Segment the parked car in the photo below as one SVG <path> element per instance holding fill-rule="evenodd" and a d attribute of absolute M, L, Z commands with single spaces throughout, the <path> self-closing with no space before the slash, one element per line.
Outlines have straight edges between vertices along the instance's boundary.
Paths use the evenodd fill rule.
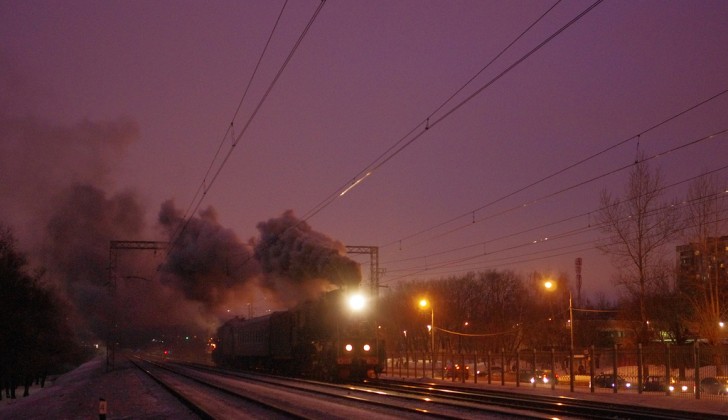
<path fill-rule="evenodd" d="M 614 375 L 602 373 L 594 377 L 594 386 L 602 388 L 631 388 L 631 383 L 627 381 L 623 378 L 619 376 L 614 377 Z"/>
<path fill-rule="evenodd" d="M 675 390 L 675 384 L 676 382 L 674 378 L 670 378 L 670 382 L 668 384 L 664 376 L 648 376 L 644 378 L 643 387 L 643 391 L 654 392 L 672 392 Z"/>
<path fill-rule="evenodd" d="M 537 371 L 537 379 L 544 383 L 545 384 L 557 384 L 559 383 L 558 374 L 551 370 L 540 370 L 542 371 Z"/>
<path fill-rule="evenodd" d="M 463 369 L 461 365 L 455 363 L 455 378 L 459 378 L 463 377 L 466 381 L 469 377 L 469 367 L 467 366 Z M 453 369 L 451 365 L 445 366 L 445 378 L 453 378 Z"/>
<path fill-rule="evenodd" d="M 530 370 L 520 370 L 518 374 L 518 378 L 519 382 L 524 383 L 531 383 L 531 379 L 533 379 L 533 372 Z"/>
<path fill-rule="evenodd" d="M 503 374 L 502 368 L 498 366 L 491 366 L 490 373 L 492 377 L 496 377 L 500 379 Z M 488 376 L 488 372 L 487 367 L 486 369 L 477 371 L 477 376 L 479 377 L 486 377 Z"/>
<path fill-rule="evenodd" d="M 707 377 L 700 380 L 700 389 L 701 393 L 721 395 L 728 395 L 728 381 L 724 379 L 718 379 L 714 377 Z"/>

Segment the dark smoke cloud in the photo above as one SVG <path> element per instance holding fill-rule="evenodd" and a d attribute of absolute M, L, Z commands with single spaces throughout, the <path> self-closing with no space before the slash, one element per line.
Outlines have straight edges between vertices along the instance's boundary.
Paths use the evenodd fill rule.
<path fill-rule="evenodd" d="M 76 331 L 85 330 L 99 338 L 115 338 L 126 344 L 141 343 L 150 338 L 184 332 L 206 334 L 232 315 L 243 314 L 247 303 L 268 299 L 271 307 L 283 305 L 290 307 L 333 287 L 360 283 L 359 265 L 344 256 L 345 246 L 313 230 L 289 211 L 282 216 L 259 224 L 260 239 L 241 242 L 232 230 L 220 226 L 212 207 L 190 219 L 169 253 L 132 250 L 118 251 L 115 271 L 110 270 L 110 241 L 139 241 L 159 239 L 159 228 L 169 239 L 184 220 L 170 200 L 162 204 L 157 226 L 145 227 L 145 207 L 132 190 L 119 190 L 113 181 L 116 166 L 125 156 L 127 148 L 139 138 L 140 130 L 136 122 L 129 118 L 100 121 L 55 122 L 38 114 L 35 99 L 43 97 L 22 72 L 16 71 L 0 52 L 0 157 L 0 221 L 10 226 L 33 264 L 46 270 L 45 280 L 55 285 L 75 310 L 78 322 Z"/>
<path fill-rule="evenodd" d="M 60 288 L 64 291 L 83 319 L 90 321 L 92 330 L 101 335 L 109 331 L 111 312 L 107 309 L 114 306 L 110 288 L 109 257 L 109 244 L 111 238 L 134 237 L 140 235 L 143 230 L 143 211 L 134 195 L 129 192 L 122 193 L 109 197 L 100 189 L 87 184 L 77 184 L 59 192 L 53 201 L 53 210 L 47 224 L 44 263 L 48 265 L 52 275 L 58 280 Z"/>
<path fill-rule="evenodd" d="M 255 247 L 255 256 L 259 261 L 264 274 L 264 286 L 278 293 L 286 303 L 290 304 L 305 298 L 315 298 L 323 291 L 338 287 L 357 286 L 361 280 L 360 267 L 356 262 L 345 256 L 346 250 L 345 245 L 311 229 L 306 222 L 296 218 L 291 210 L 287 210 L 281 217 L 270 219 L 257 225 L 260 237 Z"/>
<path fill-rule="evenodd" d="M 115 169 L 125 156 L 127 148 L 139 138 L 139 125 L 129 117 L 107 120 L 81 120 L 73 122 L 55 122 L 40 114 L 37 99 L 42 96 L 27 77 L 27 72 L 18 71 L 0 50 L 0 154 L 0 221 L 9 225 L 19 240 L 19 245 L 36 268 L 44 268 L 45 280 L 61 292 L 75 312 L 76 331 L 100 338 L 109 338 L 112 323 L 118 325 L 116 339 L 129 343 L 151 333 L 157 335 L 170 331 L 208 330 L 219 321 L 203 311 L 198 303 L 187 300 L 181 292 L 161 283 L 154 275 L 159 261 L 144 253 L 130 251 L 120 254 L 118 272 L 110 273 L 110 240 L 145 240 L 153 237 L 144 224 L 145 208 L 132 191 L 117 191 L 113 181 Z"/>
<path fill-rule="evenodd" d="M 75 184 L 87 184 L 107 189 L 112 187 L 111 173 L 115 164 L 125 152 L 126 148 L 139 136 L 138 125 L 132 120 L 125 118 L 109 121 L 92 121 L 86 120 L 70 125 L 60 125 L 33 115 L 14 117 L 0 107 L 0 195 L 4 204 L 0 210 L 0 217 L 13 226 L 19 236 L 36 243 L 42 242 L 41 231 L 36 228 L 49 218 L 51 209 L 48 205 L 48 199 Z"/>
<path fill-rule="evenodd" d="M 240 300 L 249 301 L 260 274 L 259 266 L 254 258 L 251 246 L 240 241 L 232 230 L 222 227 L 219 223 L 214 209 L 210 208 L 200 213 L 199 217 L 192 217 L 181 230 L 185 222 L 180 211 L 175 208 L 173 202 L 169 200 L 162 204 L 159 214 L 159 222 L 171 240 L 177 235 L 170 249 L 163 269 L 165 273 L 164 282 L 183 292 L 185 298 L 201 303 L 209 312 L 218 312 Z"/>
<path fill-rule="evenodd" d="M 180 333 L 205 336 L 218 325 L 222 311 L 217 305 L 223 305 L 227 299 L 241 295 L 241 289 L 226 283 L 224 277 L 214 270 L 199 278 L 213 280 L 191 288 L 156 268 L 164 261 L 164 252 L 154 253 L 147 250 L 114 250 L 114 270 L 110 271 L 111 259 L 110 240 L 138 240 L 147 238 L 148 234 L 143 224 L 144 210 L 132 192 L 109 195 L 99 188 L 88 185 L 75 185 L 57 194 L 52 214 L 47 224 L 47 243 L 45 263 L 50 267 L 69 300 L 95 336 L 106 339 L 113 338 L 127 345 L 143 345 L 153 338 L 166 337 Z M 216 241 L 203 235 L 197 238 L 201 244 Z M 192 264 L 193 271 L 201 266 Z"/>

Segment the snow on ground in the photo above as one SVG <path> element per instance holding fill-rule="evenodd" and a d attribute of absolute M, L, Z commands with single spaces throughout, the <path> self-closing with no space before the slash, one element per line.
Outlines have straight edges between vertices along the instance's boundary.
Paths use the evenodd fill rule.
<path fill-rule="evenodd" d="M 28 397 L 21 397 L 23 389 L 18 387 L 18 398 L 14 400 L 4 398 L 0 403 L 0 419 L 86 419 L 99 418 L 99 399 L 104 398 L 107 403 L 107 419 L 193 419 L 198 418 L 143 373 L 126 361 L 117 359 L 115 369 L 106 372 L 105 357 L 98 357 L 59 377 L 42 389 L 35 385 Z"/>
<path fill-rule="evenodd" d="M 4 398 L 0 403 L 0 419 L 98 419 L 99 409 L 99 398 L 107 400 L 108 419 L 191 419 L 198 418 L 127 361 L 117 359 L 116 368 L 109 372 L 105 371 L 105 358 L 99 357 L 57 378 L 43 389 L 34 386 L 29 397 L 21 397 L 23 390 L 18 388 L 18 398 L 14 400 Z M 486 387 L 525 393 L 539 392 L 545 394 L 596 400 L 606 402 L 662 407 L 695 412 L 698 419 L 700 412 L 728 415 L 728 398 L 715 396 L 699 400 L 683 397 L 621 392 L 616 395 L 606 391 L 592 394 L 586 389 L 577 388 L 574 394 L 563 388 L 552 391 L 547 387 L 532 388 L 528 386 L 515 387 L 514 383 L 501 388 L 499 383 L 488 386 L 483 379 L 476 385 L 469 381 L 468 386 Z M 400 375 L 390 375 L 390 379 L 398 379 Z M 450 380 L 438 381 L 453 385 Z M 424 381 L 432 381 L 427 378 L 420 378 Z"/>

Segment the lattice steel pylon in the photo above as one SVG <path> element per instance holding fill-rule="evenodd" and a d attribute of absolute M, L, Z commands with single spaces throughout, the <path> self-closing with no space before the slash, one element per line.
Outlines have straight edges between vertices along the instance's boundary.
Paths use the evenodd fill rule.
<path fill-rule="evenodd" d="M 110 243 L 110 259 L 109 270 L 110 280 L 113 280 L 113 273 L 115 272 L 118 259 L 118 250 L 164 250 L 169 246 L 169 242 L 151 241 L 116 241 L 112 240 Z"/>
<path fill-rule="evenodd" d="M 378 247 L 376 246 L 355 246 L 347 245 L 346 248 L 348 254 L 369 254 L 370 258 L 370 292 L 373 297 L 378 297 L 379 287 L 379 276 L 380 272 L 379 268 Z"/>
<path fill-rule="evenodd" d="M 109 279 L 108 284 L 111 289 L 111 293 L 116 293 L 116 271 L 118 259 L 118 250 L 164 250 L 169 246 L 169 242 L 149 241 L 118 241 L 112 240 L 110 243 L 109 265 L 108 270 Z M 106 370 L 109 371 L 114 369 L 115 359 L 115 353 L 117 336 L 116 325 L 117 321 L 116 306 L 114 306 L 112 317 L 112 330 L 110 342 L 107 342 L 107 347 Z"/>

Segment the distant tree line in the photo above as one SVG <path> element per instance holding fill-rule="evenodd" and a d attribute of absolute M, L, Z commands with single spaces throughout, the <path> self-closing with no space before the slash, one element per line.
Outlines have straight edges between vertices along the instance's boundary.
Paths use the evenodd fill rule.
<path fill-rule="evenodd" d="M 47 375 L 60 372 L 79 363 L 84 357 L 67 320 L 69 312 L 56 293 L 42 283 L 43 272 L 30 273 L 27 257 L 18 251 L 16 240 L 9 228 L 0 223 L 0 397 L 15 398 L 17 388 L 23 386 L 23 396 L 29 395 L 29 389 L 34 381 L 44 387 Z"/>
<path fill-rule="evenodd" d="M 381 300 L 378 311 L 385 333 L 388 352 L 430 352 L 432 344 L 430 328 L 432 313 L 430 308 L 420 309 L 417 302 L 424 297 L 432 303 L 434 311 L 435 335 L 435 348 L 437 352 L 497 354 L 504 350 L 509 355 L 523 348 L 542 350 L 558 349 L 566 351 L 569 347 L 569 309 L 568 277 L 562 273 L 553 279 L 561 285 L 556 292 L 549 292 L 542 285 L 548 275 L 537 272 L 524 276 L 509 270 L 489 270 L 444 278 L 406 282 L 395 285 Z M 615 315 L 619 309 L 600 294 L 595 302 L 586 299 L 580 308 L 595 311 L 580 314 L 578 319 L 583 328 L 575 327 L 575 342 L 582 346 L 608 347 L 614 344 L 613 338 L 591 325 Z"/>
<path fill-rule="evenodd" d="M 728 337 L 728 252 L 716 248 L 717 239 L 726 236 L 728 193 L 724 182 L 707 173 L 692 180 L 685 199 L 665 200 L 667 188 L 663 183 L 659 169 L 650 168 L 647 160 L 640 156 L 633 166 L 622 195 L 603 190 L 596 228 L 603 234 L 596 247 L 612 258 L 617 273 L 612 280 L 619 295 L 613 303 L 601 295 L 574 304 L 574 340 L 577 353 L 588 346 L 610 347 L 617 343 L 628 347 L 668 342 L 679 345 L 701 340 L 717 347 Z M 551 273 L 548 277 L 560 286 L 556 293 L 545 292 L 542 284 L 548 275 L 536 272 L 523 275 L 505 270 L 490 270 L 437 279 L 423 279 L 393 286 L 382 300 L 379 311 L 386 331 L 388 348 L 395 351 L 429 352 L 432 345 L 429 329 L 431 311 L 418 309 L 417 300 L 424 296 L 434 304 L 436 351 L 514 352 L 519 349 L 569 349 L 569 276 Z M 675 262 L 675 243 L 691 244 L 699 261 L 696 272 L 689 279 L 680 274 Z"/>

